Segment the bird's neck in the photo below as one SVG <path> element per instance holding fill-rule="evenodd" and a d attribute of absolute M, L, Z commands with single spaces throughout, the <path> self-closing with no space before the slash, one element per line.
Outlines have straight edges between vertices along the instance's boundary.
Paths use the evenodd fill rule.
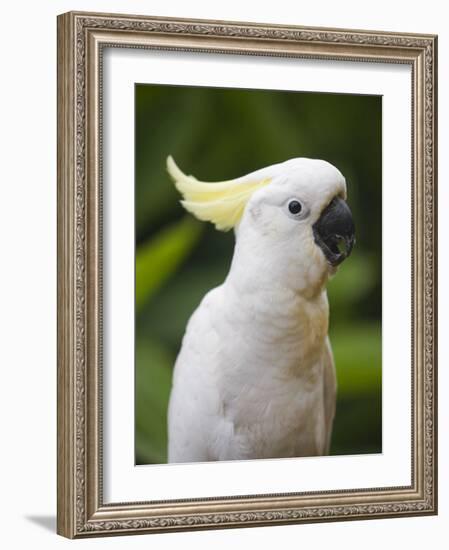
<path fill-rule="evenodd" d="M 297 250 L 291 250 L 291 243 L 272 242 L 268 239 L 239 234 L 237 237 L 232 261 L 226 282 L 242 295 L 250 294 L 261 295 L 275 294 L 280 291 L 292 294 L 300 301 L 314 301 L 326 292 L 326 286 L 332 271 L 315 244 L 308 239 L 295 243 Z"/>
<path fill-rule="evenodd" d="M 273 284 L 269 289 L 265 286 L 250 285 L 247 279 L 243 282 L 229 277 L 223 285 L 223 298 L 225 317 L 240 343 L 238 360 L 234 363 L 240 365 L 245 372 L 250 368 L 258 372 L 268 372 L 274 369 L 276 376 L 293 377 L 303 376 L 310 377 L 320 362 L 328 332 L 329 312 L 327 294 L 325 289 L 313 297 L 294 292 L 288 288 Z"/>
<path fill-rule="evenodd" d="M 248 350 L 257 346 L 261 354 L 268 359 L 267 364 L 280 368 L 280 358 L 271 356 L 282 350 L 282 358 L 287 359 L 283 369 L 288 371 L 300 364 L 303 369 L 313 366 L 322 352 L 324 343 L 328 333 L 329 309 L 326 288 L 328 277 L 328 271 L 321 272 L 301 262 L 285 261 L 282 249 L 263 250 L 255 243 L 252 248 L 248 247 L 249 243 L 238 239 L 236 245 L 231 269 L 223 286 L 225 307 L 229 314 L 229 321 L 247 340 Z"/>

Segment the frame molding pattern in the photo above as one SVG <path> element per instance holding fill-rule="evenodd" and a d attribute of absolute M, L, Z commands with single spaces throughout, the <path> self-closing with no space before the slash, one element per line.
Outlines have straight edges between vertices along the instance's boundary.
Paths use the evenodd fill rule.
<path fill-rule="evenodd" d="M 436 436 L 436 42 L 436 36 L 278 26 L 71 12 L 58 16 L 58 533 L 71 538 L 96 535 L 245 526 L 433 514 L 437 513 Z M 412 262 L 414 296 L 412 310 L 414 333 L 412 407 L 412 485 L 408 487 L 384 488 L 294 494 L 212 498 L 150 503 L 102 504 L 101 392 L 101 210 L 101 136 L 93 133 L 101 127 L 101 54 L 103 45 L 236 54 L 302 57 L 368 62 L 404 63 L 412 65 L 413 109 L 413 241 Z"/>

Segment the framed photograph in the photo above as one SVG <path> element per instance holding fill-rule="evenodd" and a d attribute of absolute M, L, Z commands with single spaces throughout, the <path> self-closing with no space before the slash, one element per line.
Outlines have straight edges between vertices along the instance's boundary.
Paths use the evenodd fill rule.
<path fill-rule="evenodd" d="M 437 330 L 436 141 L 437 36 L 428 35 L 72 12 L 58 16 L 58 533 L 69 538 L 153 532 L 437 514 L 437 447 L 436 338 Z"/>

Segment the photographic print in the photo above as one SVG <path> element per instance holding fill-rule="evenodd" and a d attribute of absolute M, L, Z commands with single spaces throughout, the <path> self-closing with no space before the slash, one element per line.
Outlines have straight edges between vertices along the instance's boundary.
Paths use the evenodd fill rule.
<path fill-rule="evenodd" d="M 437 35 L 76 12 L 58 16 L 58 533 L 69 538 L 429 515 L 437 514 L 437 246 L 436 223 L 437 177 Z"/>
<path fill-rule="evenodd" d="M 382 96 L 367 95 L 135 84 L 135 235 L 136 239 L 135 308 L 135 460 L 137 465 L 382 453 L 382 229 Z"/>

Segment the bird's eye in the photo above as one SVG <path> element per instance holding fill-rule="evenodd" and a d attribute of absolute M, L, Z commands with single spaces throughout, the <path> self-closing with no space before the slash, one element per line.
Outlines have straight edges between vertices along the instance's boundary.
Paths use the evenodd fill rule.
<path fill-rule="evenodd" d="M 302 210 L 302 205 L 298 200 L 294 199 L 293 199 L 289 201 L 288 205 L 288 209 L 291 214 L 296 216 L 300 214 Z"/>

